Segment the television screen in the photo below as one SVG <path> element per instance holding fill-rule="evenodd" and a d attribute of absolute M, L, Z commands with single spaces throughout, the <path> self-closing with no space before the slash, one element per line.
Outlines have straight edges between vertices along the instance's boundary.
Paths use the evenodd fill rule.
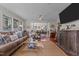
<path fill-rule="evenodd" d="M 77 20 L 79 20 L 79 3 L 73 3 L 70 5 L 59 14 L 60 22 L 61 24 L 71 22 Z"/>

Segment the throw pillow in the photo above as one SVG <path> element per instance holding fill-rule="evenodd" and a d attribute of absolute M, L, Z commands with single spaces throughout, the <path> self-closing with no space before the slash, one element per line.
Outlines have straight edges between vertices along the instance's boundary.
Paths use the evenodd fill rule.
<path fill-rule="evenodd" d="M 3 37 L 0 36 L 0 45 L 6 44 L 5 43 L 5 39 L 4 41 Z"/>
<path fill-rule="evenodd" d="M 9 35 L 5 35 L 3 38 L 5 41 L 6 42 L 8 43 L 11 42 L 11 37 L 10 39 Z"/>
<path fill-rule="evenodd" d="M 17 38 L 22 38 L 22 31 L 18 31 L 17 33 L 16 31 L 17 36 L 19 37 Z"/>

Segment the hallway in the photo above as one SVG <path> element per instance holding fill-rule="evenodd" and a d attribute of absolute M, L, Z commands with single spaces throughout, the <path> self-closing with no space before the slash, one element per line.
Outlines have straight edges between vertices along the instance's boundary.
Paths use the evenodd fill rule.
<path fill-rule="evenodd" d="M 48 41 L 42 41 L 42 42 L 44 46 L 44 48 L 31 49 L 27 49 L 29 48 L 26 46 L 26 41 L 25 41 L 23 46 L 18 49 L 12 56 L 67 56 L 62 50 L 53 43 L 51 41 L 47 40 Z"/>

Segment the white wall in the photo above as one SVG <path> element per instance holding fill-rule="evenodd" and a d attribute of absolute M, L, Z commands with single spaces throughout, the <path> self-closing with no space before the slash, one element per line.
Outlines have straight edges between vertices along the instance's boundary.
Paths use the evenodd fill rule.
<path fill-rule="evenodd" d="M 77 21 L 70 22 L 68 23 L 62 24 L 61 29 L 66 29 L 66 25 L 70 25 L 75 24 L 76 26 L 75 27 L 71 27 L 70 30 L 79 30 L 79 20 L 75 20 Z"/>
<path fill-rule="evenodd" d="M 2 23 L 3 18 L 2 20 L 2 15 L 5 14 L 7 16 L 12 17 L 19 20 L 21 23 L 22 21 L 24 25 L 25 24 L 25 20 L 19 16 L 9 10 L 8 10 L 2 6 L 0 6 L 0 31 L 2 31 L 2 27 L 3 21 Z M 25 27 L 25 25 L 22 26 Z"/>
<path fill-rule="evenodd" d="M 45 19 L 40 21 L 37 19 L 36 20 L 36 21 L 31 20 L 33 21 L 31 21 L 27 20 L 25 28 L 29 31 L 31 28 L 31 23 L 49 23 L 49 28 L 53 30 L 54 31 L 56 31 L 57 27 L 57 24 L 61 21 L 59 19 L 59 15 L 55 15 L 57 16 L 57 19 L 53 20 L 52 18 L 51 22 L 46 20 Z M 54 28 L 50 28 L 50 27 L 52 24 L 56 26 Z M 49 20 L 50 20 L 50 19 L 49 18 Z"/>

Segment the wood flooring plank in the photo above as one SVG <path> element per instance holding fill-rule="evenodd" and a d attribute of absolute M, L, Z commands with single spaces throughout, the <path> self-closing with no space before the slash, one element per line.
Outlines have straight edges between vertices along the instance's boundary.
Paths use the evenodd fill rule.
<path fill-rule="evenodd" d="M 30 49 L 28 48 L 26 43 L 28 42 L 25 42 L 25 44 L 15 52 L 12 56 L 68 56 L 58 47 L 57 46 L 57 45 L 52 42 L 48 40 L 47 41 L 43 41 L 41 42 L 44 46 L 44 48 Z"/>

